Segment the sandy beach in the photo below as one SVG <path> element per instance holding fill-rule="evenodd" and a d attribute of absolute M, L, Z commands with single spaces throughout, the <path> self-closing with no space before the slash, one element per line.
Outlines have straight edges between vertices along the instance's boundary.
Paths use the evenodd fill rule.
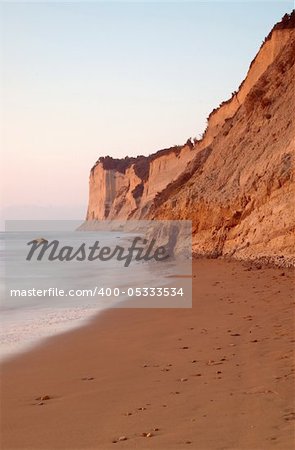
<path fill-rule="evenodd" d="M 200 260 L 193 263 L 193 309 L 114 309 L 102 313 L 89 324 L 74 331 L 49 339 L 42 345 L 1 365 L 1 449 L 8 449 L 136 449 L 149 449 L 252 450 L 276 449 L 285 450 L 294 448 L 294 385 L 293 350 L 295 341 L 294 330 L 294 274 L 290 269 L 254 268 L 241 263 L 218 260 Z"/>

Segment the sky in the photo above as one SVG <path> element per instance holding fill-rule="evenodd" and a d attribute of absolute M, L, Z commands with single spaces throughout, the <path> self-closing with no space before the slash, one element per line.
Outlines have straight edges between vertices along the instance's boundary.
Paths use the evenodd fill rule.
<path fill-rule="evenodd" d="M 183 143 L 190 137 L 200 136 L 206 126 L 206 118 L 212 109 L 228 98 L 244 79 L 250 63 L 270 29 L 287 12 L 291 11 L 293 2 L 170 2 L 105 2 L 5 2 L 1 2 L 1 149 L 1 195 L 2 219 L 84 219 L 87 207 L 89 171 L 98 158 L 105 155 L 120 157 L 142 154 L 147 155 L 160 149 Z"/>

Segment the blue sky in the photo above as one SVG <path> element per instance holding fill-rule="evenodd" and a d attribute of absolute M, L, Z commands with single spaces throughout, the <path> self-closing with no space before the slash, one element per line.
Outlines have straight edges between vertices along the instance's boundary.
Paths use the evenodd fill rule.
<path fill-rule="evenodd" d="M 52 218 L 79 218 L 86 214 L 89 170 L 99 156 L 108 154 L 115 157 L 151 153 L 162 148 L 185 142 L 188 137 L 198 136 L 204 129 L 207 117 L 211 110 L 228 97 L 238 86 L 245 76 L 249 65 L 269 31 L 285 12 L 291 12 L 293 2 L 147 2 L 8 3 L 1 4 L 1 49 L 2 71 L 1 93 L 4 116 L 3 127 L 4 169 L 2 185 L 6 217 L 21 218 L 40 216 Z"/>

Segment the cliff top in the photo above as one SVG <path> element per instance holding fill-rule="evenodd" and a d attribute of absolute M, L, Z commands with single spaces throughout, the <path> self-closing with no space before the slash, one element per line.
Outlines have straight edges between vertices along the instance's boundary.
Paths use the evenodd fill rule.
<path fill-rule="evenodd" d="M 274 25 L 272 29 L 266 37 L 262 43 L 258 52 L 255 57 L 250 64 L 249 69 L 250 70 L 256 60 L 257 57 L 261 49 L 267 41 L 268 41 L 272 38 L 273 32 L 281 30 L 290 29 L 291 29 L 295 28 L 295 10 L 292 10 L 291 13 L 287 13 L 282 17 L 281 21 Z M 246 77 L 241 83 L 238 88 L 238 90 L 233 92 L 231 96 L 231 97 L 224 101 L 217 107 L 212 110 L 207 119 L 208 121 L 212 115 L 219 110 L 219 108 L 230 102 L 234 96 L 235 95 L 236 95 L 243 85 L 247 76 L 246 74 Z"/>
<path fill-rule="evenodd" d="M 134 165 L 135 173 L 144 181 L 146 181 L 148 177 L 149 167 L 150 162 L 159 157 L 174 152 L 177 156 L 186 144 L 191 148 L 195 147 L 189 138 L 185 145 L 178 145 L 177 145 L 157 151 L 154 153 L 147 156 L 141 155 L 134 157 L 127 156 L 123 158 L 113 158 L 109 156 L 101 157 L 95 163 L 91 170 L 92 174 L 97 165 L 101 163 L 104 169 L 109 170 L 116 170 L 121 173 L 125 173 L 127 169 Z M 266 37 L 261 45 L 260 49 L 250 65 L 249 70 L 251 69 L 261 49 L 265 44 L 266 42 L 270 40 L 274 32 L 276 31 L 295 28 L 295 10 L 293 10 L 289 13 L 287 13 L 282 17 L 281 21 L 274 25 L 272 29 Z M 232 98 L 236 95 L 243 85 L 248 75 L 246 77 L 241 83 L 237 91 L 233 92 L 230 98 L 224 101 L 217 107 L 212 110 L 207 119 L 207 121 L 223 106 L 231 102 Z M 203 134 L 204 136 L 206 129 Z"/>
<path fill-rule="evenodd" d="M 148 156 L 140 155 L 136 157 L 131 157 L 127 156 L 123 158 L 113 158 L 109 156 L 101 157 L 97 160 L 94 166 L 92 167 L 91 172 L 93 172 L 95 168 L 98 164 L 102 164 L 102 167 L 106 170 L 115 170 L 119 172 L 124 174 L 128 168 L 134 165 L 134 170 L 137 176 L 139 176 L 144 182 L 148 176 L 149 166 L 150 162 L 159 157 L 172 153 L 173 151 L 177 156 L 185 145 L 190 146 L 188 147 L 193 148 L 193 143 L 189 140 L 183 145 L 176 145 L 169 148 L 162 149 Z"/>
<path fill-rule="evenodd" d="M 281 21 L 274 25 L 274 26 L 266 38 L 265 41 L 269 40 L 271 37 L 273 32 L 278 30 L 289 29 L 295 28 L 295 9 L 293 9 L 291 13 L 287 13 L 282 17 Z"/>

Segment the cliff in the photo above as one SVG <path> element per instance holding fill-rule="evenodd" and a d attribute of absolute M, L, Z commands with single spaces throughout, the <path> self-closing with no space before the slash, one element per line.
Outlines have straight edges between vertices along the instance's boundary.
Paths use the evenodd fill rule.
<path fill-rule="evenodd" d="M 87 220 L 123 219 L 130 218 L 140 218 L 147 215 L 149 209 L 156 195 L 168 186 L 170 182 L 178 178 L 185 168 L 187 163 L 192 160 L 195 154 L 193 144 L 189 141 L 183 146 L 177 146 L 167 149 L 161 150 L 154 154 L 148 157 L 140 156 L 136 158 L 115 159 L 108 157 L 99 159 L 91 170 L 89 185 L 89 203 L 87 215 Z"/>
<path fill-rule="evenodd" d="M 249 68 L 246 78 L 231 98 L 210 114 L 207 127 L 202 140 L 160 151 L 148 157 L 128 158 L 117 160 L 110 158 L 100 158 L 90 172 L 90 190 L 87 220 L 144 218 L 151 219 L 191 219 L 193 224 L 193 250 L 195 254 L 215 257 L 221 255 L 244 259 L 263 259 L 277 263 L 293 264 L 294 246 L 295 217 L 293 207 L 294 193 L 294 180 L 293 163 L 295 143 L 294 96 L 295 21 L 293 12 L 276 25 L 267 37 Z"/>

